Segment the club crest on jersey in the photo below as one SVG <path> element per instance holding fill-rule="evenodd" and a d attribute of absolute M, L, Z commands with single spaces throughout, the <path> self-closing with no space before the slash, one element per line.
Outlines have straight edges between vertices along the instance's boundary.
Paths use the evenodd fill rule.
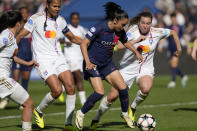
<path fill-rule="evenodd" d="M 91 32 L 95 32 L 96 30 L 95 26 L 94 28 L 93 26 L 90 30 Z"/>
<path fill-rule="evenodd" d="M 53 29 L 52 31 L 48 30 L 45 32 L 45 37 L 48 38 L 55 38 L 56 37 L 56 33 Z"/>
<path fill-rule="evenodd" d="M 29 19 L 27 23 L 30 25 L 34 24 L 33 23 L 33 20 L 31 19 Z"/>

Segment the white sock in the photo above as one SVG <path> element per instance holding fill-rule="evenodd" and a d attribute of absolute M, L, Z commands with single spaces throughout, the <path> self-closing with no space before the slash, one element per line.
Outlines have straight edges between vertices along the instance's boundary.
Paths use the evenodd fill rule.
<path fill-rule="evenodd" d="M 66 123 L 65 121 L 66 125 L 72 124 L 72 120 L 75 107 L 76 95 L 68 95 L 67 93 L 66 100 Z"/>
<path fill-rule="evenodd" d="M 63 84 L 62 87 L 62 93 L 65 92 L 65 88 Z"/>
<path fill-rule="evenodd" d="M 144 101 L 148 94 L 143 94 L 140 89 L 137 93 L 135 98 L 131 105 L 131 109 L 132 108 L 136 109 L 136 106 L 140 104 L 140 103 Z"/>
<path fill-rule="evenodd" d="M 32 129 L 32 122 L 24 122 L 23 120 L 22 125 L 23 131 L 31 131 Z"/>
<path fill-rule="evenodd" d="M 86 98 L 85 91 L 80 91 L 78 92 L 81 104 L 81 105 L 85 105 L 84 104 L 86 100 Z"/>
<path fill-rule="evenodd" d="M 36 108 L 38 112 L 42 113 L 42 110 L 45 108 L 51 103 L 55 100 L 51 95 L 50 91 L 49 93 L 47 93 L 45 97 L 43 99 L 38 107 Z"/>
<path fill-rule="evenodd" d="M 99 108 L 97 112 L 96 117 L 92 120 L 98 120 L 99 121 L 101 116 L 108 110 L 109 110 L 110 107 L 112 103 L 109 103 L 107 100 L 107 96 L 103 98 L 99 106 Z"/>

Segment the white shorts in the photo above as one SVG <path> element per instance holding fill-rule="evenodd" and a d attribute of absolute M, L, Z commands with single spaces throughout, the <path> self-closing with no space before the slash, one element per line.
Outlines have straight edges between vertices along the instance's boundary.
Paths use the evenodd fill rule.
<path fill-rule="evenodd" d="M 84 59 L 69 59 L 67 60 L 71 71 L 72 72 L 79 70 L 82 72 L 83 72 L 83 66 L 82 68 L 83 60 Z"/>
<path fill-rule="evenodd" d="M 21 85 L 11 78 L 0 78 L 0 98 L 4 98 L 8 96 L 10 98 L 17 103 L 22 105 L 29 97 L 29 94 L 27 92 Z"/>
<path fill-rule="evenodd" d="M 124 81 L 129 88 L 131 88 L 132 85 L 135 79 L 136 79 L 137 84 L 139 79 L 140 78 L 147 75 L 152 77 L 153 79 L 154 77 L 154 71 L 153 73 L 150 69 L 146 68 L 142 68 L 140 72 L 138 72 L 138 69 L 124 68 L 120 69 L 119 71 L 121 74 L 124 80 Z"/>
<path fill-rule="evenodd" d="M 58 76 L 56 77 L 60 76 L 58 75 L 65 71 L 70 70 L 69 66 L 67 62 L 64 57 L 59 57 L 56 59 L 50 60 L 46 60 L 39 62 L 37 63 L 39 63 L 39 67 L 36 68 L 38 72 L 42 79 L 46 80 L 48 77 L 54 74 Z"/>

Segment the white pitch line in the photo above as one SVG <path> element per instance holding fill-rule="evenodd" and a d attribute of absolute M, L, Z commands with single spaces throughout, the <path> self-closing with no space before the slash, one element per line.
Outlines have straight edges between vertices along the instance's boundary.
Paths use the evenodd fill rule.
<path fill-rule="evenodd" d="M 195 102 L 188 102 L 178 103 L 166 104 L 152 105 L 147 105 L 139 106 L 138 109 L 146 108 L 150 108 L 165 107 L 171 107 L 176 106 L 191 105 L 197 105 L 197 102 L 193 101 Z M 16 115 L 14 116 L 4 116 L 0 117 L 0 120 L 11 119 L 21 118 L 21 115 Z M 56 116 L 65 114 L 65 112 L 59 112 L 57 113 L 50 113 L 43 115 L 46 116 Z M 122 109 L 119 107 L 115 107 L 117 108 L 111 108 L 110 110 L 114 111 Z M 98 110 L 92 110 L 89 112 L 95 112 Z"/>

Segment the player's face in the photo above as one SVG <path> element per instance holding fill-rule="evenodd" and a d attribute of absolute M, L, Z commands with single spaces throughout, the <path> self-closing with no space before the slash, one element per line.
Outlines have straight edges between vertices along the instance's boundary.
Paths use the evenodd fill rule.
<path fill-rule="evenodd" d="M 128 22 L 128 18 L 124 18 L 118 21 L 116 19 L 114 20 L 115 26 L 114 25 L 115 29 L 114 27 L 115 31 L 121 31 Z"/>
<path fill-rule="evenodd" d="M 26 22 L 28 18 L 28 10 L 26 9 L 22 9 L 21 12 L 23 19 L 24 22 Z"/>
<path fill-rule="evenodd" d="M 142 34 L 147 34 L 149 32 L 151 25 L 152 21 L 150 17 L 144 17 L 142 16 L 138 24 L 139 29 Z"/>
<path fill-rule="evenodd" d="M 48 5 L 47 6 L 50 17 L 57 17 L 59 12 L 61 8 L 61 0 L 52 0 L 52 2 Z"/>
<path fill-rule="evenodd" d="M 174 25 L 178 24 L 177 23 L 176 18 L 176 16 L 172 16 L 171 18 L 173 26 Z"/>
<path fill-rule="evenodd" d="M 79 22 L 79 16 L 75 14 L 73 16 L 72 14 L 71 20 L 71 24 L 76 27 L 78 26 Z"/>

